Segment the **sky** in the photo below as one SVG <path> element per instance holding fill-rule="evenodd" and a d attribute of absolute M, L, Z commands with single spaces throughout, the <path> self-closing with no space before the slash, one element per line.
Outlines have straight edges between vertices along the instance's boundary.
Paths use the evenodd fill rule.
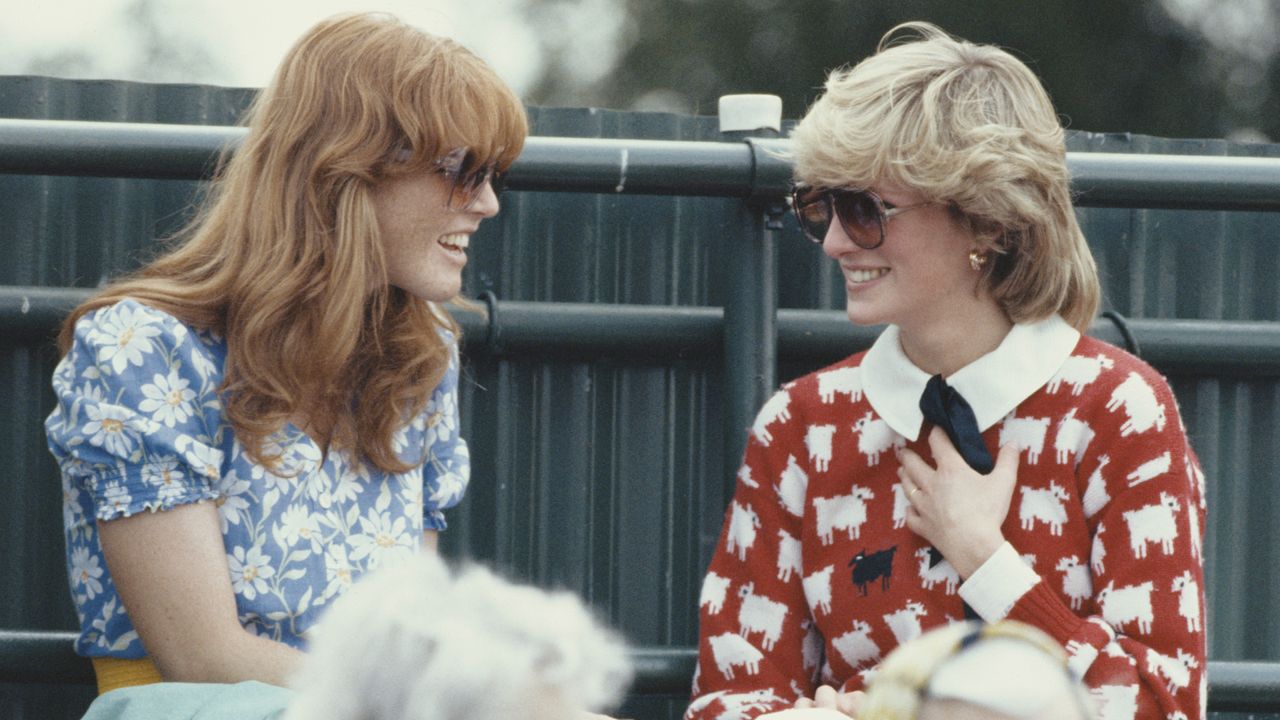
<path fill-rule="evenodd" d="M 453 37 L 480 55 L 521 95 L 538 78 L 549 43 L 545 34 L 549 24 L 563 30 L 564 45 L 557 50 L 568 55 L 565 67 L 576 68 L 584 82 L 609 69 L 620 13 L 610 12 L 611 0 L 571 0 L 543 5 L 534 22 L 525 16 L 526 0 L 252 0 L 0 0 L 0 74 L 29 74 L 260 87 L 264 85 L 291 43 L 318 20 L 343 11 L 374 10 L 390 11 L 409 23 L 436 34 Z"/>

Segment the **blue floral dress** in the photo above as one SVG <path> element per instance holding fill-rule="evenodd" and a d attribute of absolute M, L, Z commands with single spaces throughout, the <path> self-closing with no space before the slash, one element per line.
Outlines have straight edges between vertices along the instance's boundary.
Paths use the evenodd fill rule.
<path fill-rule="evenodd" d="M 61 469 L 67 563 L 71 590 L 80 623 L 77 653 L 92 657 L 140 658 L 146 654 L 106 569 L 95 523 L 204 500 L 217 505 L 240 623 L 253 633 L 299 647 L 324 607 L 367 570 L 417 551 L 424 529 L 444 529 L 443 510 L 459 503 L 469 480 L 469 450 L 458 434 L 457 396 L 458 358 L 453 336 L 445 337 L 452 349 L 449 368 L 423 412 L 394 435 L 394 449 L 408 462 L 426 456 L 426 463 L 404 474 L 385 474 L 338 450 L 325 457 L 308 436 L 291 424 L 269 438 L 264 450 L 281 458 L 270 467 L 250 461 L 224 417 L 218 395 L 226 356 L 225 342 L 215 334 L 190 328 L 168 314 L 128 299 L 85 315 L 76 325 L 74 343 L 53 374 L 58 405 L 45 423 L 49 446 Z"/>

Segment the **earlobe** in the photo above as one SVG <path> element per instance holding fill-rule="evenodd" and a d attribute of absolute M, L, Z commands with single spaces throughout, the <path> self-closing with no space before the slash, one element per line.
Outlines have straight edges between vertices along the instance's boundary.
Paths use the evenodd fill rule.
<path fill-rule="evenodd" d="M 980 271 L 988 260 L 988 254 L 977 249 L 974 249 L 969 252 L 968 257 L 970 267 L 975 271 Z"/>

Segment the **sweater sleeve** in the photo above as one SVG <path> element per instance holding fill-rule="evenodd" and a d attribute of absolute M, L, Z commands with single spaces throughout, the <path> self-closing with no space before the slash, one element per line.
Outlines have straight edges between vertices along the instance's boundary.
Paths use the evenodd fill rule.
<path fill-rule="evenodd" d="M 791 706 L 800 695 L 812 696 L 820 643 L 805 598 L 801 577 L 800 529 L 808 479 L 801 418 L 792 417 L 791 396 L 785 387 L 766 403 L 754 422 L 731 504 L 727 510 L 721 535 L 701 591 L 699 656 L 692 701 L 685 715 L 686 720 L 710 720 L 728 713 L 743 720 Z"/>
<path fill-rule="evenodd" d="M 1089 596 L 1078 616 L 1045 578 L 1035 577 L 1003 607 L 975 607 L 986 620 L 997 620 L 1005 609 L 1009 618 L 1038 626 L 1066 647 L 1072 669 L 1084 679 L 1104 718 L 1163 717 L 1205 718 L 1206 695 L 1202 531 L 1206 508 L 1202 472 L 1187 439 L 1174 397 L 1163 378 L 1144 366 L 1124 374 L 1112 391 L 1096 427 L 1109 442 L 1100 444 L 1090 463 L 1090 474 L 1083 502 L 1091 537 L 1089 568 L 1079 568 L 1080 581 L 1089 583 Z M 1017 561 L 1008 553 L 992 562 Z"/>

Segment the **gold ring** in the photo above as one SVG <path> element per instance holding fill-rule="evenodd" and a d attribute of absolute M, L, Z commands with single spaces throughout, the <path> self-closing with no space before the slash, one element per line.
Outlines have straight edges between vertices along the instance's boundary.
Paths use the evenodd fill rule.
<path fill-rule="evenodd" d="M 908 494 L 910 498 L 915 496 L 913 495 L 919 491 L 919 487 L 915 486 L 910 489 Z"/>

